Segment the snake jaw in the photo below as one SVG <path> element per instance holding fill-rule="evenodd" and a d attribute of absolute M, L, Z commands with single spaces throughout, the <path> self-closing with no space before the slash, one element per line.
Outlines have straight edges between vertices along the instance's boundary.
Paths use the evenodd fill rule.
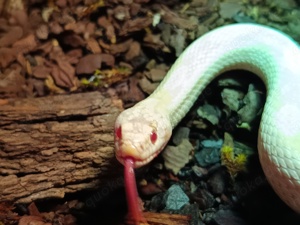
<path fill-rule="evenodd" d="M 134 168 L 138 168 L 143 166 L 147 164 L 155 158 L 160 152 L 160 151 L 153 152 L 151 155 L 147 155 L 146 157 L 142 157 L 142 156 L 134 146 L 127 145 L 125 146 L 121 145 L 120 147 L 119 145 L 119 151 L 116 152 L 116 157 L 119 162 L 124 165 L 125 165 L 125 163 L 126 159 L 131 158 L 133 162 L 133 166 Z"/>

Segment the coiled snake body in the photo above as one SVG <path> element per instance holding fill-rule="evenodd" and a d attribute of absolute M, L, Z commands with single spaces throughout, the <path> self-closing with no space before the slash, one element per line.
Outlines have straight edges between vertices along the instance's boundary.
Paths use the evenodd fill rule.
<path fill-rule="evenodd" d="M 201 92 L 211 81 L 223 72 L 236 69 L 246 70 L 258 75 L 263 80 L 267 90 L 267 97 L 260 124 L 258 140 L 258 148 L 260 161 L 267 179 L 275 191 L 283 201 L 295 211 L 300 213 L 300 48 L 290 37 L 274 29 L 260 25 L 250 24 L 235 24 L 218 28 L 204 35 L 191 44 L 181 55 L 172 67 L 163 81 L 153 94 L 133 107 L 122 112 L 116 120 L 115 129 L 116 156 L 120 162 L 125 164 L 129 158 L 134 167 L 140 167 L 152 160 L 164 147 L 170 138 L 172 130 L 189 110 Z"/>

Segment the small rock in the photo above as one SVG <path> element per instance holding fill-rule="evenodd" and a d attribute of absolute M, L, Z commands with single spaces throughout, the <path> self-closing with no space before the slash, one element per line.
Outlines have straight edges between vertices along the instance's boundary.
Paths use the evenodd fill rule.
<path fill-rule="evenodd" d="M 221 209 L 215 213 L 212 219 L 213 223 L 217 225 L 245 225 L 249 223 L 246 223 L 239 215 L 231 210 L 227 210 Z"/>
<path fill-rule="evenodd" d="M 197 26 L 196 35 L 198 37 L 202 36 L 203 35 L 209 31 L 208 27 L 201 24 Z"/>
<path fill-rule="evenodd" d="M 207 175 L 208 173 L 207 169 L 194 165 L 192 168 L 193 171 L 196 176 L 200 178 Z"/>
<path fill-rule="evenodd" d="M 226 175 L 224 171 L 225 170 L 217 170 L 216 172 L 211 175 L 207 182 L 208 182 L 209 186 L 211 187 L 212 193 L 217 194 L 221 194 L 225 191 L 226 183 Z"/>
<path fill-rule="evenodd" d="M 201 143 L 202 146 L 206 148 L 221 148 L 223 144 L 223 140 L 221 139 L 217 140 L 203 140 Z"/>
<path fill-rule="evenodd" d="M 236 112 L 239 109 L 241 101 L 244 96 L 244 94 L 240 91 L 234 89 L 224 88 L 221 93 L 222 101 L 224 104 L 228 106 L 231 110 Z"/>
<path fill-rule="evenodd" d="M 175 129 L 174 134 L 173 132 L 172 140 L 175 145 L 179 145 L 182 141 L 183 139 L 187 139 L 188 138 L 190 133 L 190 129 L 187 127 L 177 127 L 179 128 Z"/>
<path fill-rule="evenodd" d="M 297 7 L 297 2 L 296 4 L 295 0 L 284 0 L 286 1 L 278 0 L 267 0 L 267 4 L 271 4 L 279 8 L 288 9 L 293 9 Z"/>
<path fill-rule="evenodd" d="M 152 68 L 154 69 L 150 69 L 149 74 L 146 74 L 149 79 L 153 82 L 158 82 L 162 81 L 165 76 L 167 72 L 166 70 L 157 68 Z"/>
<path fill-rule="evenodd" d="M 178 29 L 177 31 L 176 29 L 176 34 L 170 36 L 170 43 L 168 44 L 174 48 L 176 52 L 176 56 L 178 57 L 182 53 L 186 46 L 185 43 L 186 38 L 187 34 L 187 32 L 186 31 L 182 29 Z"/>
<path fill-rule="evenodd" d="M 215 203 L 215 199 L 213 195 L 208 191 L 205 189 L 201 189 L 199 188 L 192 196 L 193 200 L 199 204 L 200 209 L 205 209 L 213 207 L 213 206 Z"/>
<path fill-rule="evenodd" d="M 215 106 L 208 104 L 203 104 L 205 105 L 201 106 L 197 109 L 197 113 L 199 117 L 206 119 L 212 124 L 215 125 L 219 123 L 219 119 L 221 115 L 221 112 L 219 108 Z"/>
<path fill-rule="evenodd" d="M 151 198 L 150 206 L 149 207 L 150 211 L 155 211 L 162 210 L 164 206 L 163 203 L 163 201 L 165 193 L 160 193 Z"/>
<path fill-rule="evenodd" d="M 205 167 L 214 164 L 218 162 L 220 162 L 220 148 L 205 148 L 195 154 L 195 159 L 196 157 L 197 162 L 200 166 Z"/>
<path fill-rule="evenodd" d="M 190 143 L 188 139 L 183 139 L 179 146 L 167 146 L 162 154 L 162 155 L 164 159 L 164 164 L 166 168 L 172 171 L 175 175 L 178 174 L 179 170 L 185 166 L 189 161 L 191 158 L 190 153 L 194 148 L 192 144 Z"/>
<path fill-rule="evenodd" d="M 241 108 L 238 112 L 239 117 L 240 119 L 240 123 L 246 123 L 250 124 L 259 114 L 263 106 L 262 95 L 262 93 L 255 89 L 254 85 L 252 84 L 250 84 L 248 89 L 248 93 L 245 96 L 243 100 L 245 106 Z"/>
<path fill-rule="evenodd" d="M 180 210 L 180 214 L 187 215 L 189 215 L 191 218 L 190 222 L 189 220 L 189 225 L 206 225 L 200 220 L 199 213 L 199 207 L 195 202 L 194 204 L 186 205 Z"/>
<path fill-rule="evenodd" d="M 138 83 L 141 88 L 145 93 L 150 94 L 158 87 L 159 83 L 152 83 L 148 78 L 144 76 L 144 77 L 141 78 Z"/>
<path fill-rule="evenodd" d="M 164 43 L 169 43 L 169 40 L 172 32 L 172 28 L 171 24 L 160 23 L 160 25 L 159 23 L 157 27 L 161 30 L 162 37 L 161 35 L 161 37 Z"/>
<path fill-rule="evenodd" d="M 243 7 L 240 3 L 228 2 L 221 2 L 220 5 L 220 16 L 224 19 L 230 19 L 234 17 L 237 13 L 243 9 Z"/>
<path fill-rule="evenodd" d="M 135 56 L 132 60 L 131 59 L 129 63 L 135 68 L 141 67 L 141 66 L 146 64 L 149 60 L 145 53 L 142 50 L 139 55 L 136 58 Z"/>
<path fill-rule="evenodd" d="M 243 14 L 244 13 L 239 13 L 234 16 L 233 17 L 234 21 L 240 23 L 255 23 L 255 22 L 252 18 L 248 16 Z"/>
<path fill-rule="evenodd" d="M 182 208 L 185 205 L 189 203 L 189 199 L 182 189 L 178 184 L 175 184 L 171 186 L 165 194 L 164 198 L 165 208 L 165 209 L 170 210 L 178 210 Z"/>
<path fill-rule="evenodd" d="M 279 23 L 283 23 L 284 22 L 281 16 L 278 15 L 274 13 L 270 13 L 268 16 L 268 19 L 274 22 Z"/>
<path fill-rule="evenodd" d="M 149 195 L 147 196 L 151 195 L 154 196 L 152 195 L 157 194 L 161 192 L 162 192 L 162 190 L 156 183 L 148 182 L 147 184 L 143 185 L 141 185 L 140 190 L 140 192 L 144 195 Z"/>
<path fill-rule="evenodd" d="M 215 23 L 215 21 L 219 19 L 219 15 L 218 13 L 214 13 L 209 16 L 211 17 L 209 17 L 201 23 L 204 25 L 207 26 L 211 25 Z"/>
<path fill-rule="evenodd" d="M 202 216 L 202 220 L 203 220 L 205 224 L 212 224 L 212 222 L 215 212 L 213 210 L 209 210 L 211 211 L 204 212 Z"/>

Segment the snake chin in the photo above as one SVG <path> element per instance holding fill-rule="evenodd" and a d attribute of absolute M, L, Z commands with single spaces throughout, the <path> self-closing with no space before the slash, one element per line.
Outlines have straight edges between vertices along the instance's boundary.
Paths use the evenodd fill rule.
<path fill-rule="evenodd" d="M 116 155 L 117 160 L 122 164 L 125 165 L 125 163 L 126 159 L 131 158 L 131 159 L 133 162 L 133 167 L 135 168 L 139 168 L 145 165 L 146 165 L 154 159 L 160 152 L 155 152 L 150 155 L 143 159 L 144 158 L 140 158 L 129 156 L 124 156 Z"/>

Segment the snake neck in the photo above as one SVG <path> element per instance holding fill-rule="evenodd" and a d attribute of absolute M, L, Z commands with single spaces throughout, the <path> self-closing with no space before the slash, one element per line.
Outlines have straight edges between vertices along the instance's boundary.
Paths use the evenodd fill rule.
<path fill-rule="evenodd" d="M 300 85 L 299 65 L 300 61 L 300 53 L 299 46 L 285 34 L 268 27 L 252 24 L 240 24 L 238 25 L 231 25 L 219 28 L 203 36 L 191 44 L 179 57 L 155 92 L 136 106 L 145 114 L 147 109 L 152 113 L 161 113 L 161 118 L 169 119 L 173 129 L 190 109 L 204 88 L 216 77 L 226 71 L 233 70 L 246 70 L 259 76 L 266 85 L 267 97 L 260 125 L 260 135 L 258 141 L 258 148 L 261 162 L 266 176 L 275 190 L 284 201 L 296 211 L 300 212 L 300 152 L 300 99 L 299 95 Z M 156 120 L 160 125 L 164 125 L 166 121 Z"/>
<path fill-rule="evenodd" d="M 176 61 L 160 85 L 146 101 L 150 101 L 159 102 L 155 105 L 162 108 L 167 113 L 174 128 L 179 122 L 188 112 L 200 94 L 211 81 L 224 72 L 232 70 L 246 70 L 258 75 L 266 85 L 269 96 L 275 96 L 274 102 L 278 102 L 278 91 L 284 82 L 286 84 L 286 72 L 292 70 L 291 67 L 299 66 L 296 61 L 300 59 L 298 46 L 290 38 L 283 34 L 272 29 L 257 25 L 233 25 L 217 29 L 200 38 L 191 44 L 181 55 Z M 289 46 L 279 47 L 282 43 L 288 43 Z M 242 33 L 240 29 L 244 30 Z"/>

